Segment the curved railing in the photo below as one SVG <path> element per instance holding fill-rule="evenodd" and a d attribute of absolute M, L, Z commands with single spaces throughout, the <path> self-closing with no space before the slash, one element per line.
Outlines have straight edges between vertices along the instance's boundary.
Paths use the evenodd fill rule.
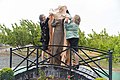
<path fill-rule="evenodd" d="M 48 62 L 46 61 L 52 58 L 54 58 L 61 62 L 61 63 L 65 65 L 63 66 L 55 64 L 45 63 L 44 64 L 45 65 L 52 65 L 57 67 L 61 67 L 67 70 L 68 70 L 68 71 L 71 76 L 73 72 L 86 76 L 87 74 L 87 77 L 92 77 L 90 78 L 95 79 L 97 77 L 103 77 L 99 74 L 101 74 L 105 76 L 110 80 L 112 80 L 112 51 L 110 50 L 107 51 L 93 48 L 81 46 L 76 47 L 72 47 L 59 45 L 48 45 L 51 47 L 62 47 L 62 48 L 64 47 L 65 49 L 58 53 L 54 55 L 53 55 L 50 53 L 45 51 L 48 56 L 49 54 L 49 57 L 43 60 L 44 61 L 39 60 L 41 56 L 41 51 L 43 51 L 42 46 L 32 46 L 17 48 L 10 48 L 10 67 L 16 72 L 22 69 L 27 68 L 26 72 L 27 71 L 32 67 L 35 66 L 37 71 L 37 73 L 39 68 L 42 64 L 43 65 L 43 62 Z M 72 67 L 73 58 L 72 57 L 73 54 L 71 53 L 76 53 L 79 58 L 79 60 L 80 66 L 84 66 L 94 73 L 96 75 L 91 75 L 89 72 L 78 69 L 75 69 L 73 65 Z M 70 64 L 68 65 L 64 62 L 58 59 L 56 56 L 61 54 L 62 53 L 66 51 L 67 51 L 70 50 L 70 54 L 69 56 L 70 60 Z M 109 73 L 106 72 L 101 66 L 101 65 L 97 62 L 104 59 L 107 59 L 109 64 Z M 13 66 L 13 62 L 12 60 L 13 54 L 23 59 L 23 60 L 18 63 L 18 65 Z M 23 62 L 25 62 L 26 60 L 26 66 L 23 67 L 19 69 L 17 68 L 20 67 Z M 32 61 L 29 57 L 32 55 L 34 55 L 36 58 L 33 60 Z M 79 52 L 78 54 L 77 52 L 72 48 L 78 48 Z M 19 53 L 25 54 L 24 56 Z M 92 67 L 94 66 L 90 64 L 94 64 L 95 67 Z M 89 55 L 91 52 L 92 56 Z M 95 55 L 96 54 L 98 55 Z"/>

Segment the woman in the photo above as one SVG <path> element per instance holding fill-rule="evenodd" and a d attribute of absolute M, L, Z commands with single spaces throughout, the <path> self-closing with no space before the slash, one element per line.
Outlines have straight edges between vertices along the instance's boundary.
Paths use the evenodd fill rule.
<path fill-rule="evenodd" d="M 44 58 L 45 52 L 43 51 L 48 51 L 49 37 L 49 29 L 48 24 L 49 18 L 46 18 L 44 14 L 41 14 L 39 17 L 41 30 L 41 37 L 40 41 L 42 42 L 42 46 L 43 50 L 41 56 L 43 62 Z"/>
<path fill-rule="evenodd" d="M 75 53 L 78 53 L 78 48 L 77 50 L 79 38 L 79 25 L 81 20 L 79 15 L 75 15 L 72 20 L 68 23 L 69 17 L 66 17 L 65 22 L 66 38 L 68 44 L 69 42 L 70 47 L 74 49 L 73 53 L 74 51 L 74 54 L 73 55 L 75 59 L 75 66 L 78 70 L 79 66 L 79 58 L 77 54 Z"/>

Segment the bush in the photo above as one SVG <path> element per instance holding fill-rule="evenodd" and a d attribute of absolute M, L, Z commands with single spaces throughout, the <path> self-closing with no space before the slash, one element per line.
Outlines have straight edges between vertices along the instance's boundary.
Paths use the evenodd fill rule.
<path fill-rule="evenodd" d="M 12 69 L 10 68 L 3 68 L 0 72 L 0 80 L 13 80 L 14 78 L 14 73 Z"/>
<path fill-rule="evenodd" d="M 46 76 L 44 71 L 40 69 L 39 70 L 40 78 L 39 76 L 38 80 L 46 80 Z"/>
<path fill-rule="evenodd" d="M 102 78 L 97 78 L 94 80 L 106 80 L 108 79 Z"/>

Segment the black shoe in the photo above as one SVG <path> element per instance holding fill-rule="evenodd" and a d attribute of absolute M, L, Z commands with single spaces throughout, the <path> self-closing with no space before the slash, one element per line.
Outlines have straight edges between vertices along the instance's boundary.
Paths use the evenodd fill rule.
<path fill-rule="evenodd" d="M 76 69 L 79 69 L 79 63 L 78 65 L 74 65 L 75 70 Z"/>
<path fill-rule="evenodd" d="M 50 59 L 49 60 L 48 58 L 47 63 L 50 63 Z"/>
<path fill-rule="evenodd" d="M 41 64 L 44 64 L 46 62 L 42 61 Z"/>

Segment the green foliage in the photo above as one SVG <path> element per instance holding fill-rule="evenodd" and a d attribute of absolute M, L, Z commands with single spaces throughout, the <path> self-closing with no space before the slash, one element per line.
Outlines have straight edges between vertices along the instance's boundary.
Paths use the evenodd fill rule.
<path fill-rule="evenodd" d="M 8 33 L 9 35 L 10 29 L 6 28 L 6 26 L 4 25 L 0 25 L 0 43 L 6 44 L 7 38 L 9 36 L 5 33 Z"/>
<path fill-rule="evenodd" d="M 4 25 L 0 25 L 0 32 L 1 30 L 0 37 L 0 43 L 7 44 L 11 45 L 12 46 L 16 46 L 14 47 L 18 46 L 16 47 L 20 46 L 24 46 L 30 44 L 37 45 L 41 44 L 39 43 L 40 37 L 40 29 L 39 24 L 35 23 L 31 22 L 33 21 L 25 20 L 20 20 L 20 25 L 19 25 L 16 23 L 12 24 L 12 30 L 8 28 Z"/>
<path fill-rule="evenodd" d="M 12 24 L 12 29 L 7 28 L 5 25 L 0 25 L 0 43 L 5 44 L 6 44 L 16 47 L 28 45 L 30 44 L 34 45 L 38 45 L 42 44 L 40 42 L 41 33 L 40 35 L 41 30 L 39 24 L 37 23 L 35 23 L 30 20 L 20 20 L 20 24 L 19 25 L 16 23 Z M 104 50 L 113 50 L 113 61 L 116 62 L 120 62 L 120 34 L 118 36 L 112 35 L 113 36 L 108 35 L 108 32 L 107 34 L 106 29 L 102 30 L 100 33 L 96 33 L 93 29 L 92 31 L 93 32 L 87 35 L 85 35 L 85 32 L 79 31 L 79 37 L 80 35 L 79 44 L 81 46 L 85 46 L 99 49 Z"/>
<path fill-rule="evenodd" d="M 14 78 L 14 73 L 12 69 L 10 68 L 3 68 L 0 72 L 0 80 L 13 80 Z"/>
<path fill-rule="evenodd" d="M 86 42 L 87 42 L 86 39 L 88 38 L 85 37 L 85 33 L 80 30 L 79 31 L 79 37 L 80 37 L 79 41 L 79 45 L 86 46 L 87 45 Z"/>
<path fill-rule="evenodd" d="M 106 80 L 108 79 L 102 78 L 97 78 L 94 80 Z"/>
<path fill-rule="evenodd" d="M 113 62 L 120 62 L 120 57 L 119 59 L 120 55 L 120 34 L 117 36 L 113 35 L 115 36 L 111 35 L 113 36 L 108 35 L 108 32 L 107 34 L 106 29 L 102 30 L 100 33 L 96 33 L 93 29 L 91 34 L 88 34 L 88 37 L 84 37 L 86 36 L 81 32 L 80 31 L 80 36 L 81 36 L 79 41 L 79 45 L 90 47 L 99 49 L 104 50 L 113 50 Z"/>
<path fill-rule="evenodd" d="M 40 78 L 39 76 L 38 80 L 55 80 L 55 76 L 54 75 L 50 75 L 47 77 L 44 71 L 40 69 L 39 70 Z"/>
<path fill-rule="evenodd" d="M 47 78 L 53 79 L 56 77 L 53 75 L 49 75 L 49 77 Z"/>
<path fill-rule="evenodd" d="M 39 69 L 40 78 L 39 76 L 38 80 L 46 80 L 46 77 L 45 72 Z"/>
<path fill-rule="evenodd" d="M 87 42 L 87 46 L 100 49 L 104 50 L 108 50 L 109 47 L 107 43 L 105 42 L 108 42 L 109 37 L 107 33 L 106 34 L 106 30 L 104 30 L 101 32 L 99 33 L 101 34 L 99 34 L 92 30 L 93 34 L 88 34 Z M 105 46 L 105 44 L 106 44 L 106 45 Z"/>

